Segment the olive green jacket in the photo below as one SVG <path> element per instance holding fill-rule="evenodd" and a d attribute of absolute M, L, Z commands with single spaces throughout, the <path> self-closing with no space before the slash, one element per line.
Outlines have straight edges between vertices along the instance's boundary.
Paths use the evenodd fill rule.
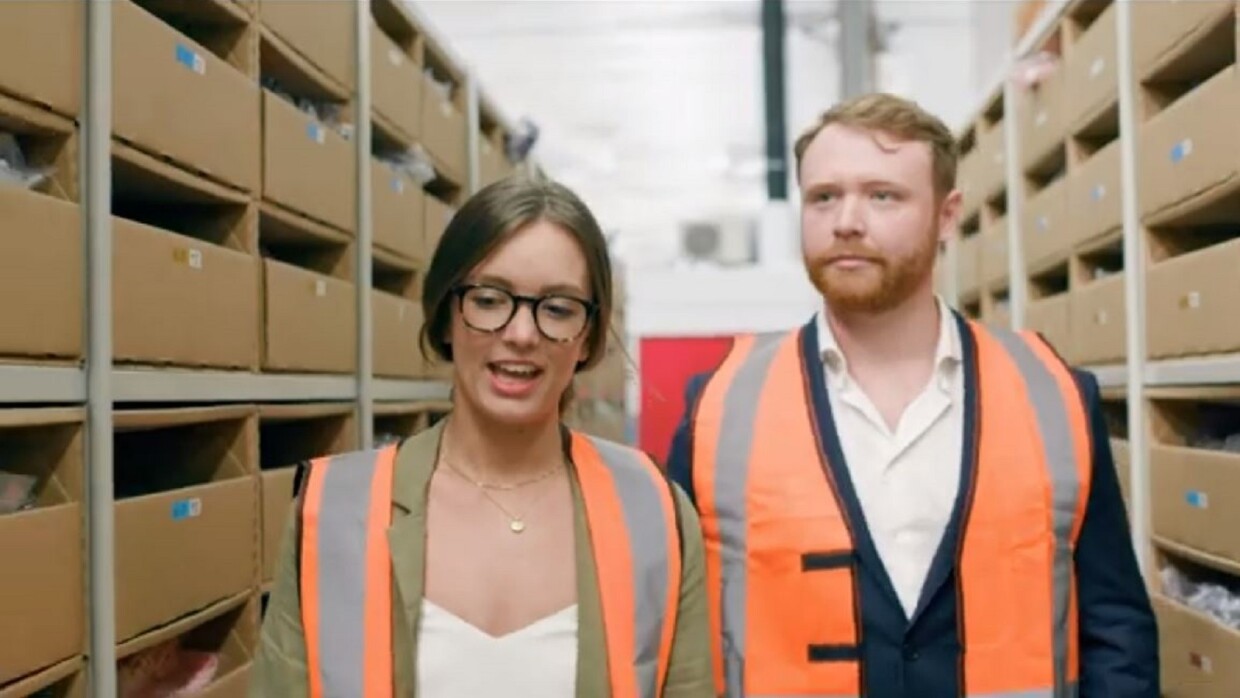
<path fill-rule="evenodd" d="M 413 698 L 416 694 L 416 666 L 419 613 L 423 595 L 427 492 L 439 449 L 442 422 L 405 441 L 397 456 L 393 490 L 393 520 L 388 532 L 394 577 L 393 606 L 395 698 Z M 309 695 L 305 643 L 301 618 L 295 542 L 297 506 L 286 527 L 274 585 L 265 615 L 253 669 L 250 691 L 251 698 L 289 698 Z M 705 698 L 713 695 L 709 624 L 705 586 L 704 553 L 697 514 L 682 492 L 674 487 L 682 524 L 683 562 L 679 609 L 669 671 L 663 695 L 667 698 Z M 607 655 L 596 572 L 580 486 L 575 476 L 572 481 L 575 516 L 579 617 L 576 695 L 580 698 L 603 698 L 610 695 Z"/>

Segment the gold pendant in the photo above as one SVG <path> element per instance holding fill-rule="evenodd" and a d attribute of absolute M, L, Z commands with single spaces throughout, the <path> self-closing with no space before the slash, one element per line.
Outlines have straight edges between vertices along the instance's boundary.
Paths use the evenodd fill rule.
<path fill-rule="evenodd" d="M 524 531 L 525 525 L 523 521 L 518 519 L 515 519 L 510 522 L 510 530 L 514 533 L 520 533 Z"/>

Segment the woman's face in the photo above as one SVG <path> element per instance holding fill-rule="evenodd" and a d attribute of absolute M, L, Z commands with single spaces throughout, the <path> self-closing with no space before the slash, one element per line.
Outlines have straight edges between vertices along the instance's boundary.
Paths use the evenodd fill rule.
<path fill-rule="evenodd" d="M 502 423 L 529 424 L 559 418 L 559 400 L 571 381 L 578 363 L 587 359 L 586 344 L 592 322 L 588 309 L 592 300 L 586 259 L 573 235 L 557 224 L 539 221 L 522 228 L 462 280 L 463 295 L 452 296 L 453 313 L 450 331 L 456 386 L 459 396 L 487 419 Z"/>

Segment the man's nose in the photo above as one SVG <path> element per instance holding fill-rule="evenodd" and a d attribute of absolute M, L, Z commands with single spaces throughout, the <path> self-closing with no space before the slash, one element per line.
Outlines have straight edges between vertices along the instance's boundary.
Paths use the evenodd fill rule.
<path fill-rule="evenodd" d="M 862 234 L 864 230 L 864 217 L 862 207 L 858 197 L 852 196 L 844 196 L 838 208 L 833 232 L 838 236 L 853 236 Z"/>

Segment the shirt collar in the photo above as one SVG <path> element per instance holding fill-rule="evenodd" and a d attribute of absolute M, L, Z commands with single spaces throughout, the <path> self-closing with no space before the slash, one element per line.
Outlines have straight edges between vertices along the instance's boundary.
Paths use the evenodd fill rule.
<path fill-rule="evenodd" d="M 961 362 L 963 357 L 958 329 L 952 310 L 941 297 L 935 297 L 939 312 L 939 326 L 938 339 L 935 352 L 935 385 L 944 392 L 950 394 L 955 369 Z M 821 358 L 832 386 L 838 390 L 848 386 L 849 376 L 847 359 L 837 342 L 827 318 L 825 303 L 821 311 L 817 314 L 815 321 Z"/>

